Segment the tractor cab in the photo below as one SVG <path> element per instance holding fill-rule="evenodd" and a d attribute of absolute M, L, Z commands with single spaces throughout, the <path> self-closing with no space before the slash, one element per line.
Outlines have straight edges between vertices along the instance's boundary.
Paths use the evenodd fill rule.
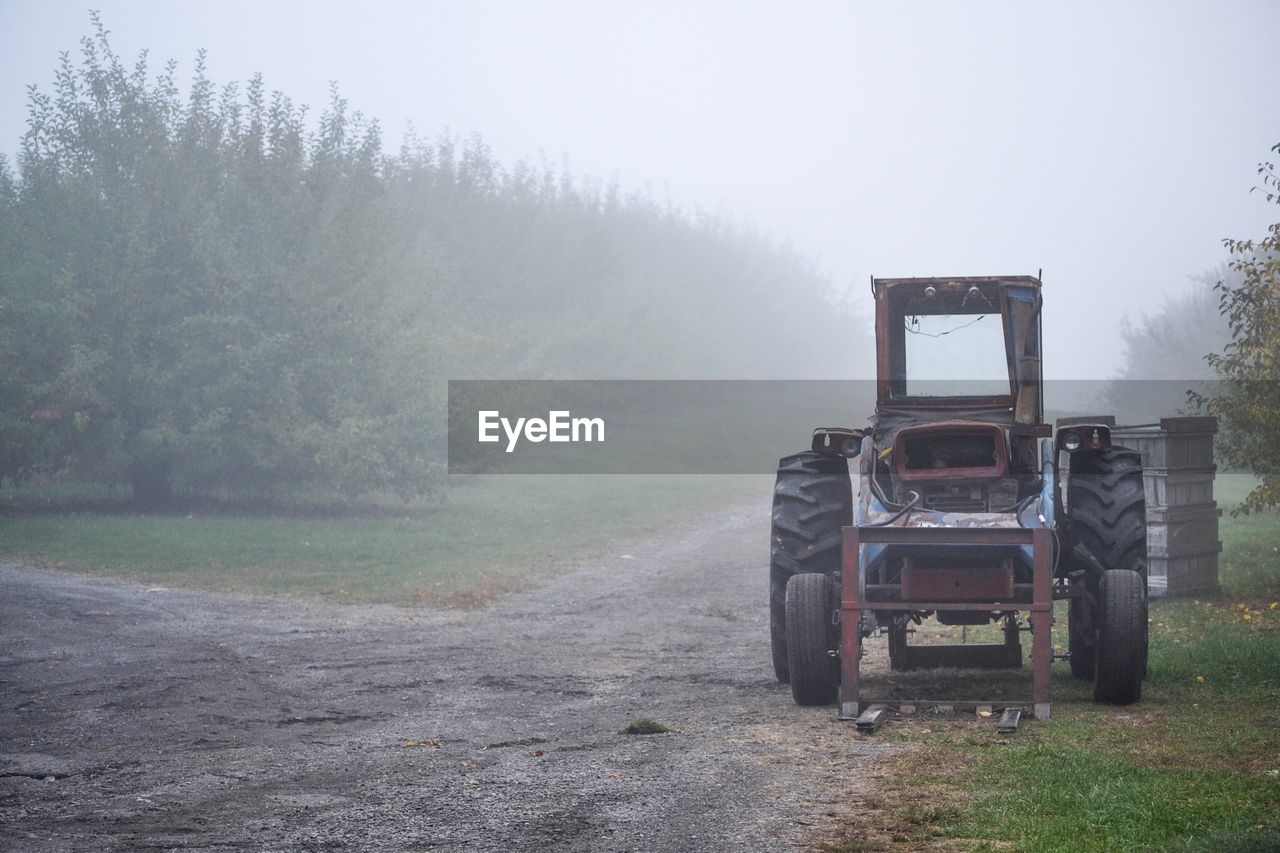
<path fill-rule="evenodd" d="M 875 478 L 896 505 L 916 494 L 919 509 L 980 512 L 1011 511 L 1018 502 L 1039 491 L 1040 470 L 1036 440 L 1044 434 L 1041 389 L 1040 281 L 1032 277 L 872 279 L 876 306 L 877 368 L 877 402 L 871 435 L 876 464 Z"/>
<path fill-rule="evenodd" d="M 908 412 L 920 417 L 940 417 L 958 411 L 1008 423 L 1036 424 L 1042 417 L 1040 339 L 1040 282 L 1032 277 L 984 278 L 873 279 L 876 308 L 877 369 L 877 412 Z"/>

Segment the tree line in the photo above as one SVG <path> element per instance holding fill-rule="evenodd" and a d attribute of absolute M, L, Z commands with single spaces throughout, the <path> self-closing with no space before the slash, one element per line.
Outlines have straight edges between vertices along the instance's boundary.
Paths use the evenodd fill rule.
<path fill-rule="evenodd" d="M 30 89 L 29 119 L 14 168 L 0 159 L 0 429 L 0 478 L 12 482 L 43 474 L 131 484 L 139 501 L 161 505 L 177 494 L 265 495 L 312 487 L 350 495 L 389 490 L 411 499 L 439 489 L 445 462 L 444 382 L 449 378 L 804 377 L 848 360 L 857 326 L 830 302 L 827 281 L 807 258 L 725 218 L 680 208 L 539 162 L 499 163 L 479 137 L 424 140 L 410 133 L 394 152 L 385 149 L 378 123 L 352 110 L 336 89 L 319 119 L 256 76 L 242 86 L 211 81 L 201 53 L 185 88 L 172 61 L 154 74 L 144 53 L 132 66 L 121 61 L 97 17 L 76 58 L 63 53 L 51 92 Z"/>

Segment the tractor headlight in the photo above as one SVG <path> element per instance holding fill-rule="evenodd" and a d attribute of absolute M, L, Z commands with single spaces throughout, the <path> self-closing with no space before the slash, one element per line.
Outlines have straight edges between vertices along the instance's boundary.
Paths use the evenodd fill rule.
<path fill-rule="evenodd" d="M 1063 439 L 1062 446 L 1069 452 L 1073 452 L 1077 450 L 1081 447 L 1082 442 L 1078 433 L 1072 432 L 1068 432 Z"/>

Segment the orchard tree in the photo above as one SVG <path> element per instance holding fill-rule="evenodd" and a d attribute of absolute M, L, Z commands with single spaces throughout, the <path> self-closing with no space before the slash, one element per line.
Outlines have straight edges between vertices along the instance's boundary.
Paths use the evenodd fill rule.
<path fill-rule="evenodd" d="M 351 493 L 390 488 L 410 496 L 426 489 L 429 469 L 423 395 L 385 363 L 385 278 L 376 275 L 392 231 L 387 224 L 377 125 L 363 123 L 336 94 L 313 133 L 287 97 L 266 94 L 259 77 L 242 94 L 232 85 L 217 92 L 199 59 L 186 98 L 180 97 L 172 62 L 152 82 L 144 54 L 132 68 L 121 63 L 95 16 L 96 35 L 83 40 L 79 65 L 63 54 L 52 95 L 34 91 L 16 179 L 0 170 L 5 350 L 16 371 L 0 388 L 6 404 L 4 476 L 19 477 L 33 467 L 70 468 L 83 477 L 129 481 L 140 504 L 164 505 L 176 490 L 259 493 L 312 485 Z"/>
<path fill-rule="evenodd" d="M 1219 282 L 1220 310 L 1229 322 L 1233 340 L 1222 352 L 1207 357 L 1220 378 L 1214 393 L 1197 398 L 1206 411 L 1219 416 L 1223 429 L 1220 450 L 1228 464 L 1253 471 L 1262 483 L 1247 496 L 1242 507 L 1245 512 L 1280 506 L 1280 221 L 1268 227 L 1268 236 L 1258 241 L 1229 239 L 1224 242 L 1232 257 L 1229 266 L 1240 277 L 1236 283 Z M 1259 164 L 1262 186 L 1258 188 L 1268 203 L 1280 204 L 1280 175 L 1272 161 Z M 1280 144 L 1271 150 L 1280 153 Z"/>
<path fill-rule="evenodd" d="M 199 59 L 189 86 L 179 86 L 173 62 L 153 76 L 144 54 L 132 67 L 121 63 L 97 18 L 76 62 L 64 53 L 51 92 L 31 90 L 28 126 L 14 169 L 0 159 L 0 427 L 0 479 L 12 481 L 43 472 L 102 482 L 130 482 L 140 503 L 165 504 L 175 492 L 231 497 L 298 491 L 423 495 L 444 478 L 446 380 L 465 378 L 796 378 L 853 365 L 859 328 L 828 300 L 825 276 L 801 255 L 719 215 L 689 212 L 541 162 L 498 163 L 480 137 L 424 142 L 410 134 L 394 156 L 383 152 L 377 123 L 361 119 L 336 92 L 316 120 L 256 76 L 246 86 L 215 86 Z"/>

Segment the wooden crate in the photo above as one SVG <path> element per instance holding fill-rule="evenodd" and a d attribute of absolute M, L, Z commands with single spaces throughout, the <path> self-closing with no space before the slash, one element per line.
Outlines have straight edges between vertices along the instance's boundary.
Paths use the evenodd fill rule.
<path fill-rule="evenodd" d="M 1143 473 L 1145 497 L 1148 507 L 1175 508 L 1201 506 L 1214 503 L 1213 488 L 1217 468 L 1171 470 L 1159 468 L 1148 468 L 1144 466 Z"/>
<path fill-rule="evenodd" d="M 1222 547 L 1221 542 L 1201 548 L 1148 552 L 1148 589 L 1150 597 L 1185 597 L 1197 595 L 1209 595 L 1218 592 L 1218 557 Z"/>
<path fill-rule="evenodd" d="M 1147 511 L 1147 538 L 1149 553 L 1164 553 L 1215 546 L 1219 541 L 1218 536 L 1219 520 L 1223 511 L 1214 504 L 1186 507 L 1167 508 L 1163 507 L 1149 507 Z"/>
<path fill-rule="evenodd" d="M 1179 417 L 1162 419 L 1158 424 L 1133 427 L 1119 426 L 1112 430 L 1113 444 L 1137 450 L 1143 457 L 1144 466 L 1172 471 L 1210 468 L 1214 466 L 1213 446 L 1217 428 L 1217 418 L 1210 417 Z"/>
<path fill-rule="evenodd" d="M 1148 589 L 1152 597 L 1206 595 L 1218 590 L 1218 555 L 1222 548 L 1218 535 L 1220 511 L 1214 500 L 1213 488 L 1216 471 L 1213 456 L 1213 443 L 1217 428 L 1216 418 L 1210 417 L 1163 418 L 1159 424 L 1115 428 L 1112 432 L 1113 443 L 1136 450 L 1142 455 L 1144 486 L 1147 513 Z"/>

